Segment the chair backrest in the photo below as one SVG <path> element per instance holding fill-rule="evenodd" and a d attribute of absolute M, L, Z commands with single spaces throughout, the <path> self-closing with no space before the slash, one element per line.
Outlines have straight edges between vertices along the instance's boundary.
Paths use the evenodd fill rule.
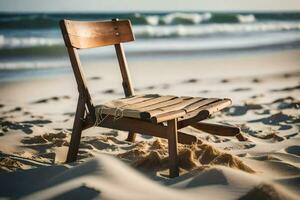
<path fill-rule="evenodd" d="M 71 63 L 78 87 L 80 98 L 83 98 L 86 103 L 88 110 L 91 114 L 94 114 L 94 108 L 84 75 L 79 56 L 77 49 L 82 49 L 100 47 L 114 44 L 122 76 L 123 81 L 122 83 L 124 91 L 126 97 L 134 95 L 134 91 L 132 85 L 131 80 L 123 47 L 121 43 L 125 42 L 134 41 L 134 35 L 132 31 L 131 24 L 129 20 L 122 20 L 114 19 L 111 21 L 84 21 L 62 20 L 60 22 L 60 26 L 62 33 L 68 52 Z"/>
<path fill-rule="evenodd" d="M 65 28 L 65 32 L 68 36 L 66 45 L 72 47 L 80 49 L 85 48 L 91 48 L 104 46 L 118 44 L 125 42 L 134 41 L 134 36 L 131 28 L 131 24 L 129 20 L 101 21 L 83 21 L 61 20 L 61 27 L 64 26 Z"/>

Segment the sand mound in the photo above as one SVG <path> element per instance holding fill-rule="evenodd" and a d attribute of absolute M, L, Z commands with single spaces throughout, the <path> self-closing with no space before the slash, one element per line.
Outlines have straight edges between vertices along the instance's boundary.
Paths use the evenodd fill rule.
<path fill-rule="evenodd" d="M 31 137 L 26 137 L 20 141 L 24 144 L 40 144 L 51 143 L 55 146 L 59 146 L 58 147 L 65 145 L 68 145 L 68 142 L 64 140 L 67 136 L 65 132 L 61 132 L 57 133 L 49 133 L 41 135 L 39 135 Z"/>
<path fill-rule="evenodd" d="M 240 159 L 228 153 L 223 152 L 207 144 L 200 144 L 200 142 L 197 144 L 189 145 L 185 145 L 179 144 L 178 149 L 179 161 L 179 165 L 181 169 L 186 170 L 190 170 L 208 165 L 221 165 L 226 166 L 251 173 L 255 171 L 243 163 Z M 124 153 L 118 154 L 118 157 L 127 161 L 135 167 L 150 170 L 160 171 L 168 168 L 168 154 L 167 141 L 163 139 L 158 139 L 154 141 L 146 143 L 147 142 L 138 143 L 130 150 Z"/>
<path fill-rule="evenodd" d="M 282 191 L 280 189 L 272 185 L 263 183 L 255 187 L 251 190 L 245 195 L 242 197 L 238 199 L 241 200 L 251 200 L 255 199 L 264 200 L 282 200 L 295 199 L 286 193 L 288 192 Z"/>
<path fill-rule="evenodd" d="M 265 200 L 290 199 L 290 195 L 286 195 L 286 191 L 274 185 L 265 183 L 257 176 L 240 171 L 225 167 L 213 167 L 208 169 L 175 179 L 170 179 L 167 185 L 162 182 L 158 183 L 142 175 L 114 157 L 102 154 L 99 154 L 86 162 L 80 163 L 76 166 L 68 167 L 60 165 L 39 168 L 28 170 L 22 173 L 4 173 L 0 174 L 0 189 L 0 196 L 12 199 L 90 199 L 94 198 L 105 199 L 186 199 L 194 200 L 195 199 L 247 199 L 261 199 Z M 26 181 L 19 180 L 30 180 L 30 184 Z M 233 194 L 233 190 L 238 191 Z"/>

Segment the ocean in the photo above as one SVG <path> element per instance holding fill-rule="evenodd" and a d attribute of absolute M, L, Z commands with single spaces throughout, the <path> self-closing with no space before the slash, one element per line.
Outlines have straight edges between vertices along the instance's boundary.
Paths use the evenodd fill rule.
<path fill-rule="evenodd" d="M 35 77 L 54 75 L 65 73 L 70 73 L 70 66 L 58 24 L 59 19 L 94 20 L 109 20 L 113 18 L 130 19 L 132 23 L 136 41 L 124 45 L 127 56 L 131 59 L 143 59 L 148 57 L 162 59 L 184 59 L 188 56 L 192 57 L 228 55 L 268 51 L 278 51 L 286 49 L 295 49 L 300 48 L 300 13 L 291 12 L 285 13 L 254 13 L 236 12 L 232 13 L 210 12 L 180 12 L 146 13 L 58 13 L 54 14 L 30 13 L 23 14 L 11 13 L 0 13 L 0 81 L 17 80 Z M 81 51 L 81 55 L 88 60 L 111 59 L 114 55 L 114 50 L 110 46 L 101 49 Z"/>

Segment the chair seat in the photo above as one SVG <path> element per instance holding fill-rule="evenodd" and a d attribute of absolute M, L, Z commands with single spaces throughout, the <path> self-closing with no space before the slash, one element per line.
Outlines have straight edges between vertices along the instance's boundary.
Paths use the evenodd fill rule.
<path fill-rule="evenodd" d="M 147 95 L 138 95 L 130 97 L 113 100 L 101 105 L 96 105 L 96 115 L 103 117 L 103 115 L 111 115 L 116 118 L 125 117 L 135 118 L 159 123 L 173 119 L 178 118 L 178 120 L 183 120 L 195 117 L 200 114 L 208 116 L 232 104 L 230 99 L 209 98 L 195 97 L 184 96 L 180 97 L 171 95 L 145 94 Z"/>

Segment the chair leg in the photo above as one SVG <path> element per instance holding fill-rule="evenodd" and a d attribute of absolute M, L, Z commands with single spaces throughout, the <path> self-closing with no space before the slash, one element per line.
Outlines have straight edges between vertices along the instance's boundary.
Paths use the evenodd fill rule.
<path fill-rule="evenodd" d="M 67 163 L 73 162 L 76 161 L 80 143 L 81 135 L 83 128 L 83 119 L 85 112 L 85 102 L 83 98 L 81 97 L 79 97 L 77 107 L 76 113 L 74 121 L 73 127 L 70 144 L 68 151 L 66 162 Z"/>
<path fill-rule="evenodd" d="M 126 140 L 126 141 L 131 142 L 135 142 L 136 135 L 137 134 L 133 132 L 129 132 L 128 135 L 127 139 Z"/>
<path fill-rule="evenodd" d="M 170 178 L 176 177 L 179 176 L 179 167 L 178 152 L 177 145 L 178 141 L 177 132 L 177 119 L 174 119 L 167 122 L 167 126 L 168 144 L 168 149 L 169 155 L 170 169 L 169 167 L 170 174 Z"/>
<path fill-rule="evenodd" d="M 240 134 L 240 130 L 238 127 L 226 125 L 217 124 L 213 124 L 201 122 L 196 122 L 198 123 L 191 124 L 191 126 L 199 130 L 201 130 L 214 135 L 223 136 L 235 136 L 240 141 L 245 141 L 246 139 Z"/>

